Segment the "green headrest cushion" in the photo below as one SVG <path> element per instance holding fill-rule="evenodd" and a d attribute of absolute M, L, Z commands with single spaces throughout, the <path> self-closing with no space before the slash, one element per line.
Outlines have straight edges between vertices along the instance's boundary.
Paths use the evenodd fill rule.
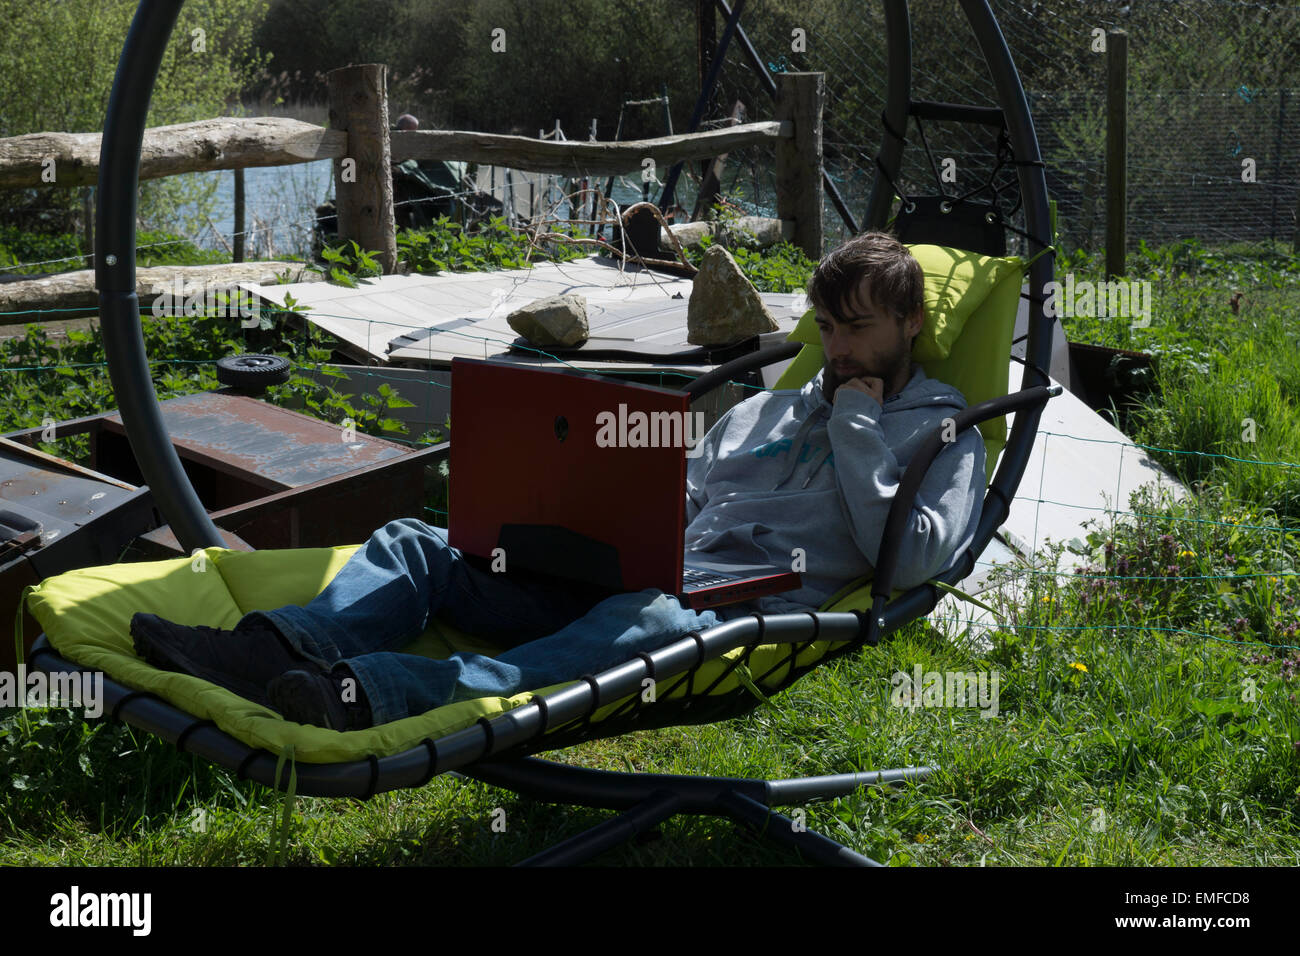
<path fill-rule="evenodd" d="M 912 245 L 907 247 L 920 264 L 924 274 L 925 323 L 914 341 L 912 357 L 924 367 L 929 363 L 949 358 L 952 349 L 972 315 L 1008 276 L 1021 277 L 1024 261 L 1017 257 L 990 257 L 933 245 Z M 808 309 L 788 339 L 819 347 L 821 342 L 815 319 L 815 309 Z"/>

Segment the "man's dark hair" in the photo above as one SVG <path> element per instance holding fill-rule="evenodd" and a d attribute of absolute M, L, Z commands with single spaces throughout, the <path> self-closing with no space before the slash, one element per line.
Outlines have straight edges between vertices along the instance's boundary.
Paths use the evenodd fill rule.
<path fill-rule="evenodd" d="M 873 231 L 852 238 L 825 256 L 815 269 L 807 288 L 808 297 L 817 308 L 837 321 L 843 321 L 844 313 L 864 275 L 869 281 L 869 289 L 875 306 L 892 312 L 900 323 L 924 304 L 924 275 L 918 262 L 898 239 L 889 233 Z"/>

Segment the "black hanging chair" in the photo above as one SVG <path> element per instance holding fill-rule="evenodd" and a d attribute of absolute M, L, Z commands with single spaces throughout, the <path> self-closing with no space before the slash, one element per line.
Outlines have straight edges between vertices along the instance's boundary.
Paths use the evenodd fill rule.
<path fill-rule="evenodd" d="M 950 570 L 924 585 L 894 594 L 894 557 L 925 470 L 946 445 L 937 432 L 909 464 L 888 517 L 868 605 L 853 610 L 746 617 L 683 638 L 610 670 L 503 708 L 496 715 L 461 719 L 458 728 L 388 755 L 313 763 L 297 756 L 295 789 L 303 795 L 368 797 L 380 791 L 419 786 L 449 770 L 538 799 L 624 811 L 620 815 L 532 859 L 532 863 L 573 863 L 590 857 L 680 812 L 728 815 L 818 862 L 869 865 L 874 861 L 794 825 L 771 807 L 848 794 L 862 786 L 925 777 L 925 767 L 777 781 L 598 772 L 544 761 L 530 754 L 639 729 L 720 720 L 752 709 L 759 702 L 752 688 L 775 694 L 821 663 L 871 644 L 933 609 L 942 594 L 939 584 L 954 585 L 967 576 L 1003 521 L 1025 469 L 1045 401 L 1060 390 L 1046 376 L 1052 326 L 1040 296 L 1031 294 L 1022 390 L 971 406 L 955 417 L 958 431 L 1015 413 L 971 545 Z M 917 102 L 910 97 L 911 39 L 906 0 L 884 0 L 889 72 L 878 173 L 864 219 L 869 228 L 886 228 L 895 196 L 903 203 L 893 227 L 903 241 L 954 247 L 987 256 L 1004 256 L 1008 229 L 1027 240 L 1029 289 L 1042 290 L 1053 277 L 1050 217 L 1044 170 L 1025 95 L 1001 31 L 986 0 L 959 0 L 997 89 L 999 107 Z M 135 197 L 142 139 L 152 86 L 183 0 L 142 0 L 130 29 L 112 91 L 101 154 L 96 235 L 96 274 L 105 347 L 120 413 L 139 467 L 183 549 L 223 548 L 223 539 L 200 502 L 170 442 L 151 383 L 135 289 Z M 899 195 L 896 188 L 908 122 L 945 119 L 988 126 L 998 131 L 999 161 L 1014 164 L 1019 197 L 1009 209 L 994 184 L 964 196 Z M 262 784 L 284 787 L 289 775 L 283 754 L 251 744 L 153 694 L 105 680 L 105 711 Z M 750 354 L 696 380 L 688 390 L 695 395 L 765 363 L 788 359 L 799 349 L 796 342 L 773 352 Z M 89 669 L 95 661 L 69 661 L 43 633 L 30 654 L 32 664 L 51 673 Z M 655 703 L 646 703 L 642 693 L 646 677 L 661 687 Z M 1022 208 L 1024 229 L 1012 227 L 1010 217 Z"/>

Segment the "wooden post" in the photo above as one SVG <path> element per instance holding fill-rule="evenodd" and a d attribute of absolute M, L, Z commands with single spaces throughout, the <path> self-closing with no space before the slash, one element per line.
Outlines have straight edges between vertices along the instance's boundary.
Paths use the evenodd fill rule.
<path fill-rule="evenodd" d="M 234 262 L 243 262 L 245 258 L 245 180 L 243 168 L 236 168 L 234 172 L 233 251 L 232 257 Z"/>
<path fill-rule="evenodd" d="M 1289 92 L 1288 88 L 1282 88 L 1279 92 L 1279 100 L 1274 148 L 1270 166 L 1273 178 L 1281 182 L 1281 158 L 1286 99 Z M 1272 191 L 1270 207 L 1270 225 L 1269 236 L 1270 246 L 1277 238 L 1276 230 L 1278 198 L 1276 191 Z"/>
<path fill-rule="evenodd" d="M 93 198 L 93 191 L 91 187 L 86 186 L 81 189 L 84 234 L 83 247 L 86 251 L 85 260 L 85 268 L 94 268 L 94 234 L 95 204 Z"/>
<path fill-rule="evenodd" d="M 823 161 L 822 120 L 825 91 L 824 73 L 781 73 L 776 76 L 778 90 L 775 117 L 779 121 L 792 121 L 793 137 L 779 139 L 775 146 L 777 213 L 784 231 L 789 231 L 788 223 L 792 221 L 791 241 L 815 261 L 821 259 L 822 249 Z"/>
<path fill-rule="evenodd" d="M 1121 30 L 1110 30 L 1107 35 L 1107 125 L 1106 158 L 1107 195 L 1106 204 L 1106 271 L 1108 280 L 1126 274 L 1126 211 L 1127 189 L 1126 161 L 1127 123 L 1127 33 Z"/>
<path fill-rule="evenodd" d="M 334 69 L 327 74 L 329 93 L 329 120 L 332 128 L 345 131 L 348 135 L 346 155 L 334 163 L 339 240 L 355 240 L 362 249 L 378 251 L 380 264 L 385 275 L 395 271 L 397 256 L 392 190 L 391 158 L 385 64 L 363 64 Z"/>
<path fill-rule="evenodd" d="M 1297 196 L 1296 207 L 1294 213 L 1295 224 L 1292 243 L 1293 255 L 1300 255 L 1300 190 L 1297 190 Z"/>

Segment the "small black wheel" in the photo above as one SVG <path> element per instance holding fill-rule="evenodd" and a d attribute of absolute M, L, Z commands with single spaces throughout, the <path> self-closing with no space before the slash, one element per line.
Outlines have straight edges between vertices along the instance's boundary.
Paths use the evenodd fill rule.
<path fill-rule="evenodd" d="M 278 356 L 255 354 L 246 354 L 241 356 L 224 357 L 217 360 L 217 379 L 224 386 L 239 388 L 260 389 L 287 382 L 290 378 L 291 364 L 287 359 Z"/>

